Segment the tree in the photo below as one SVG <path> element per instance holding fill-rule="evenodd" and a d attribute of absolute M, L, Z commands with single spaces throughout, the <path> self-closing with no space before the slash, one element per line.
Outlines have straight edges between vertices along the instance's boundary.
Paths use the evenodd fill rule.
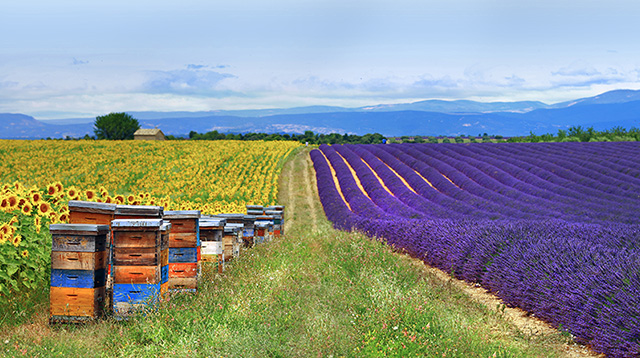
<path fill-rule="evenodd" d="M 132 139 L 134 138 L 134 134 L 140 127 L 138 120 L 123 112 L 121 113 L 113 113 L 113 112 L 107 115 L 96 117 L 96 120 L 94 124 L 94 132 L 97 138 L 98 139 L 117 140 Z"/>

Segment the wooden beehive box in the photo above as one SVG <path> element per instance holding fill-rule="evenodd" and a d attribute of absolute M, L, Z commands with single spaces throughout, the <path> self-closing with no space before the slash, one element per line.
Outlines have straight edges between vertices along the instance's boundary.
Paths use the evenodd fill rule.
<path fill-rule="evenodd" d="M 201 216 L 200 211 L 194 210 L 187 211 L 165 211 L 164 218 L 170 221 L 172 225 L 171 232 L 169 236 L 169 279 L 168 283 L 170 291 L 181 290 L 195 291 L 197 288 L 197 282 L 199 270 L 199 264 L 201 253 L 199 221 Z"/>
<path fill-rule="evenodd" d="M 159 206 L 130 205 L 117 205 L 114 215 L 114 220 L 123 219 L 162 219 L 164 214 L 164 208 Z"/>
<path fill-rule="evenodd" d="M 259 205 L 246 205 L 247 213 L 249 215 L 260 215 L 264 214 L 264 210 L 263 206 Z"/>
<path fill-rule="evenodd" d="M 223 244 L 223 249 L 224 257 L 225 261 L 229 261 L 235 257 L 239 256 L 239 231 L 242 229 L 236 224 L 230 224 L 228 222 L 224 229 Z"/>
<path fill-rule="evenodd" d="M 254 227 L 256 216 L 252 215 L 244 215 L 243 220 L 244 224 L 243 231 L 243 239 L 245 248 L 249 248 L 253 247 L 254 243 Z"/>
<path fill-rule="evenodd" d="M 108 255 L 106 250 L 109 230 L 108 225 L 78 224 L 54 224 L 49 227 L 52 238 L 50 301 L 50 323 L 71 322 L 82 322 L 98 318 L 104 311 L 106 274 Z"/>
<path fill-rule="evenodd" d="M 171 226 L 165 225 L 162 219 L 118 219 L 112 221 L 113 243 L 112 275 L 113 279 L 113 309 L 116 317 L 123 318 L 135 310 L 146 308 L 148 304 L 156 302 L 168 286 L 168 232 Z"/>
<path fill-rule="evenodd" d="M 281 211 L 271 210 L 266 210 L 265 214 L 272 217 L 273 219 L 273 231 L 274 237 L 280 237 L 281 233 L 282 223 L 282 213 Z"/>
<path fill-rule="evenodd" d="M 261 244 L 265 242 L 268 231 L 269 222 L 267 221 L 255 221 L 254 226 L 254 243 L 257 244 Z"/>
<path fill-rule="evenodd" d="M 91 202 L 83 201 L 70 200 L 68 204 L 69 210 L 69 223 L 85 224 L 110 225 L 110 224 L 114 217 L 117 204 Z"/>
<path fill-rule="evenodd" d="M 222 240 L 224 233 L 224 227 L 226 224 L 226 219 L 221 218 L 201 217 L 199 228 L 200 228 L 201 250 L 201 259 L 203 267 L 211 267 L 219 273 L 222 273 L 224 269 L 224 253 Z"/>

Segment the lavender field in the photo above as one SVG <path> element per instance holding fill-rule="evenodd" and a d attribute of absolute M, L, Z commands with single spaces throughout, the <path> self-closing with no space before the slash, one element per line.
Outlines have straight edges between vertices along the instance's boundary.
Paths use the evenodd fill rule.
<path fill-rule="evenodd" d="M 384 238 L 388 243 L 457 277 L 480 284 L 497 295 L 508 305 L 519 307 L 574 335 L 578 341 L 612 357 L 640 356 L 640 142 L 565 143 L 337 145 L 323 146 L 311 152 L 316 172 L 319 194 L 326 214 L 337 229 L 362 231 L 369 235 Z"/>

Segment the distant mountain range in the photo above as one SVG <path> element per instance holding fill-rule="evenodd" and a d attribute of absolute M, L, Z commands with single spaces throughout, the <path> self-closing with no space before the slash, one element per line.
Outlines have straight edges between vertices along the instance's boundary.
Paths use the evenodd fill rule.
<path fill-rule="evenodd" d="M 302 133 L 307 130 L 319 133 L 347 133 L 354 134 L 379 133 L 389 136 L 414 135 L 475 135 L 483 133 L 511 136 L 528 135 L 531 131 L 537 134 L 552 133 L 577 125 L 603 130 L 618 126 L 626 128 L 640 127 L 640 91 L 630 90 L 615 90 L 591 97 L 549 105 L 536 101 L 513 102 L 491 102 L 428 100 L 411 103 L 369 106 L 357 108 L 318 106 L 278 109 L 191 112 L 126 112 L 139 120 L 142 128 L 160 128 L 165 134 L 186 135 L 192 130 L 200 133 L 211 131 L 242 133 L 251 132 L 280 133 Z M 86 134 L 93 135 L 93 123 L 96 118 L 73 118 L 53 120 L 39 120 L 23 114 L 0 114 L 0 139 L 22 139 L 82 137 Z"/>

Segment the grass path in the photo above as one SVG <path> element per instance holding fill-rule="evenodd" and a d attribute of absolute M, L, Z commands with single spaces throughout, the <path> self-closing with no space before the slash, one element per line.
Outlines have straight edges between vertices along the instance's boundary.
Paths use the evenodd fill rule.
<path fill-rule="evenodd" d="M 395 252 L 385 244 L 356 233 L 336 231 L 326 219 L 317 195 L 314 172 L 306 148 L 300 148 L 284 166 L 279 189 L 279 202 L 286 205 L 285 237 L 246 251 L 221 276 L 204 269 L 198 294 L 175 295 L 160 304 L 157 309 L 124 322 L 108 319 L 95 324 L 77 327 L 50 327 L 46 324 L 48 305 L 46 301 L 29 323 L 4 327 L 0 332 L 0 354 L 7 356 L 37 356 L 210 357 L 219 356 L 242 357 L 352 357 L 385 356 L 456 357 L 551 357 L 576 356 L 560 333 L 550 332 L 539 334 L 520 329 L 507 318 L 504 312 L 475 300 L 453 281 L 431 271 L 415 260 Z"/>

